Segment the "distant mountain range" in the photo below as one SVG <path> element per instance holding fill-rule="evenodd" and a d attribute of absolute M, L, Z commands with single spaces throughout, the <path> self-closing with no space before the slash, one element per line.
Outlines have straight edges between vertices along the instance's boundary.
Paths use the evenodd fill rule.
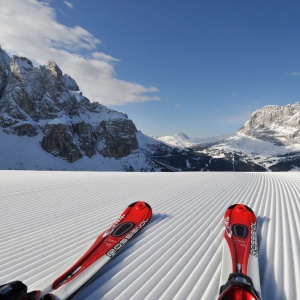
<path fill-rule="evenodd" d="M 15 56 L 11 58 L 0 46 L 0 169 L 69 170 L 120 171 L 283 171 L 298 170 L 300 166 L 300 102 L 283 107 L 275 106 L 267 106 L 253 113 L 249 121 L 234 135 L 192 140 L 182 133 L 172 136 L 157 138 L 149 137 L 138 131 L 133 121 L 129 119 L 126 114 L 110 109 L 98 103 L 92 102 L 82 94 L 75 80 L 64 73 L 55 62 L 50 59 L 46 66 L 34 66 L 28 58 Z"/>
<path fill-rule="evenodd" d="M 223 136 L 205 139 L 189 139 L 185 134 L 181 133 L 171 137 L 163 137 L 159 139 L 166 143 L 183 149 L 188 148 L 200 156 L 203 154 L 204 158 L 199 158 L 199 163 L 203 159 L 206 163 L 209 156 L 211 158 L 203 169 L 215 170 L 256 171 L 296 171 L 300 170 L 300 101 L 294 104 L 285 106 L 266 106 L 254 112 L 246 123 L 236 134 L 229 136 Z M 193 165 L 195 169 L 199 168 L 194 161 Z"/>

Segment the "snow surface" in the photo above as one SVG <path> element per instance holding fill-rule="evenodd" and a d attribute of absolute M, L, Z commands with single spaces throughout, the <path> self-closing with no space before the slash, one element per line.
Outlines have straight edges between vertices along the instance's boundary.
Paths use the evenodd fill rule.
<path fill-rule="evenodd" d="M 169 173 L 68 172 L 17 171 L 0 171 L 1 238 L 0 249 L 0 284 L 14 280 L 21 280 L 32 289 L 38 288 L 38 281 L 55 272 L 64 264 L 72 262 L 72 256 L 88 246 L 99 234 L 110 226 L 130 203 L 139 200 L 147 201 L 153 207 L 153 216 L 151 221 L 136 238 L 126 245 L 117 257 L 103 268 L 96 280 L 77 296 L 76 299 L 202 299 L 207 300 L 216 299 L 218 293 L 221 267 L 223 228 L 223 215 L 227 207 L 234 203 L 243 203 L 253 208 L 258 218 L 258 232 L 259 254 L 262 294 L 264 300 L 300 299 L 300 243 L 299 239 L 300 217 L 300 174 L 296 172 L 286 173 L 215 173 L 211 172 Z"/>

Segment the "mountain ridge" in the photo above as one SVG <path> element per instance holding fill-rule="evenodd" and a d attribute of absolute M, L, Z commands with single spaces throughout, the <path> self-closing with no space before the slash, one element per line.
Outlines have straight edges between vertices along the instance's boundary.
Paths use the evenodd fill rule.
<path fill-rule="evenodd" d="M 133 121 L 124 113 L 110 109 L 96 102 L 92 102 L 83 95 L 75 80 L 63 72 L 53 60 L 49 60 L 47 65 L 35 65 L 27 58 L 14 55 L 11 59 L 0 46 L 0 137 L 1 141 L 0 158 L 0 169 L 73 170 L 112 171 L 281 171 L 296 170 L 300 168 L 300 102 L 285 106 L 267 106 L 255 111 L 237 134 L 200 139 L 190 138 L 182 132 L 172 136 L 154 138 L 145 135 L 137 129 Z"/>

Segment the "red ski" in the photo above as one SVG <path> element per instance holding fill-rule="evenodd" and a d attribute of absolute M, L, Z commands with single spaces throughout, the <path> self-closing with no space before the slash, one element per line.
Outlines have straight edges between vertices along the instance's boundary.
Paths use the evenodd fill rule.
<path fill-rule="evenodd" d="M 221 284 L 220 293 L 218 300 L 224 300 L 228 299 L 233 300 L 259 300 L 261 299 L 258 263 L 257 227 L 256 217 L 253 211 L 248 206 L 241 204 L 236 204 L 229 207 L 226 211 L 224 217 L 224 233 L 223 252 L 222 267 L 220 283 Z"/>
<path fill-rule="evenodd" d="M 148 223 L 152 216 L 152 210 L 149 204 L 142 201 L 141 201 L 130 204 L 116 221 L 106 230 L 100 235 L 96 239 L 87 251 L 70 267 L 63 273 L 50 281 L 49 278 L 44 281 L 48 285 L 40 289 L 42 290 L 40 295 L 36 294 L 37 298 L 35 299 L 71 299 L 90 282 L 94 275 L 120 251 L 137 233 L 141 231 L 144 226 Z M 34 299 L 34 292 L 32 292 L 31 297 L 27 299 Z"/>

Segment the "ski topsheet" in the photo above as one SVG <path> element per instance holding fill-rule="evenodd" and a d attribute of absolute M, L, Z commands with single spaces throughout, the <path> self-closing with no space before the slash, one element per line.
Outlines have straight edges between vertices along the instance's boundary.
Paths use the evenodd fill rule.
<path fill-rule="evenodd" d="M 255 214 L 248 206 L 241 204 L 236 204 L 229 207 L 226 211 L 224 217 L 224 229 L 223 250 L 222 265 L 220 283 L 220 294 L 218 300 L 229 299 L 244 300 L 257 300 L 261 299 L 261 293 L 259 272 L 258 257 L 257 232 L 257 223 Z"/>
<path fill-rule="evenodd" d="M 46 299 L 69 299 L 72 297 L 87 284 L 95 274 L 119 252 L 144 226 L 148 223 L 152 216 L 152 209 L 146 202 L 140 201 L 129 205 L 116 221 L 106 230 L 100 235 L 96 239 L 90 247 L 81 255 L 79 259 L 58 276 L 45 279 L 44 285 L 41 289 L 41 294 L 37 299 L 42 299 L 46 294 L 51 294 L 52 298 L 48 295 Z"/>

